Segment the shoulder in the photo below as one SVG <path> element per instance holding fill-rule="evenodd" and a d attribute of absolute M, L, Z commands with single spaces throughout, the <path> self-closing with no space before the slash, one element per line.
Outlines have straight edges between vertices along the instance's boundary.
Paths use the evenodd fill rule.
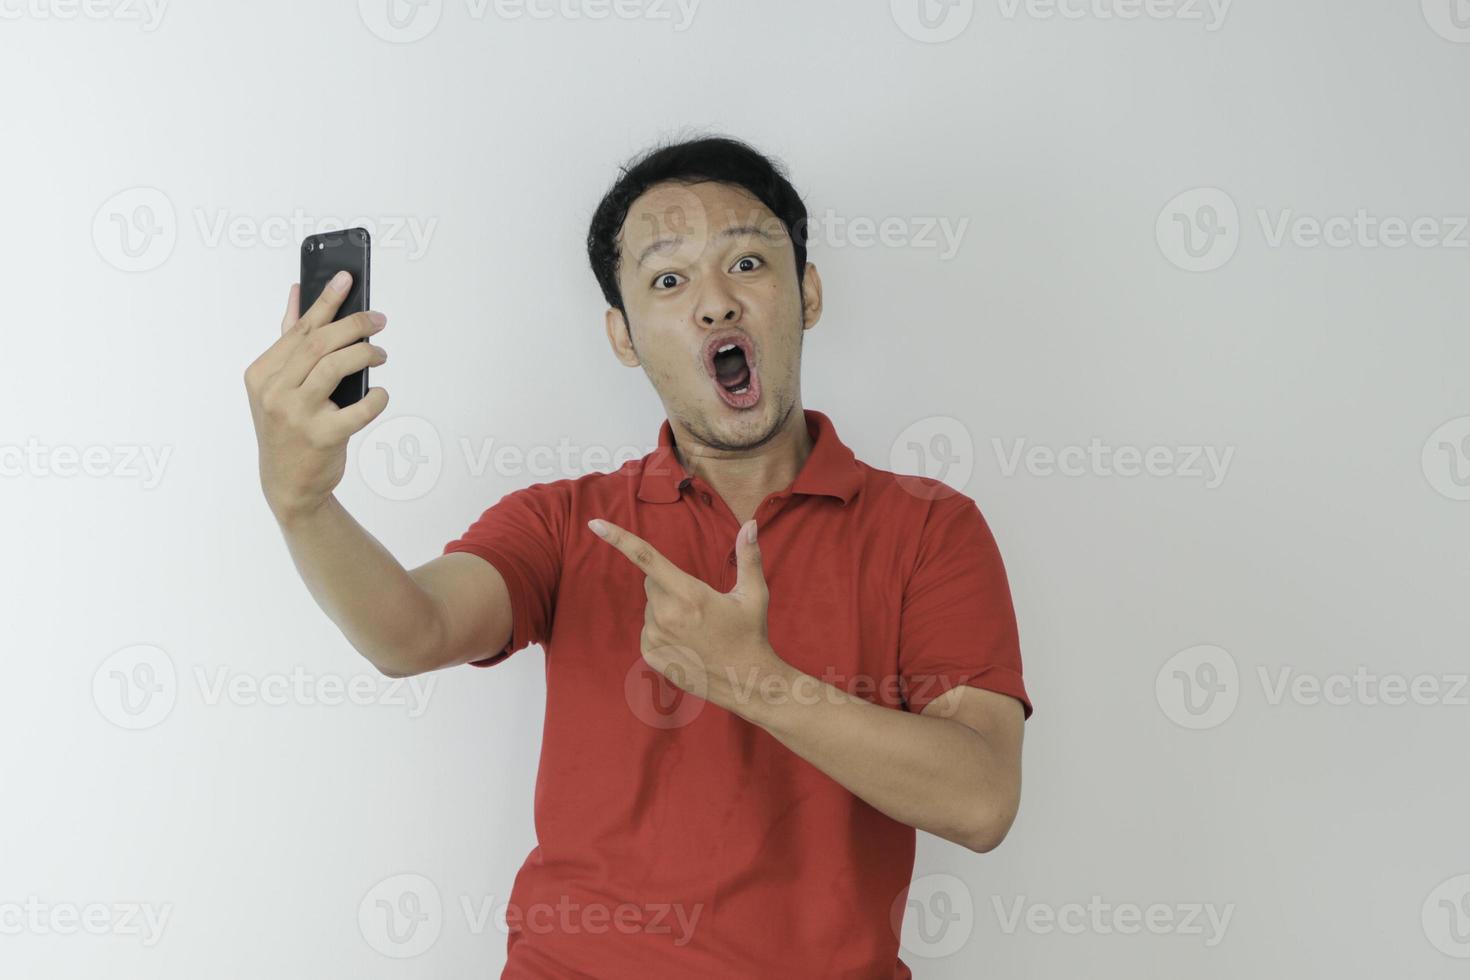
<path fill-rule="evenodd" d="M 863 477 L 861 495 L 867 498 L 867 504 L 892 518 L 920 527 L 959 516 L 979 515 L 979 505 L 973 497 L 940 479 L 917 475 L 902 474 L 879 468 L 857 459 L 857 464 Z"/>
<path fill-rule="evenodd" d="M 888 542 L 886 549 L 902 572 L 905 591 L 917 582 L 956 575 L 962 566 L 989 567 L 1001 565 L 999 546 L 975 498 L 940 479 L 891 472 L 858 461 L 863 474 L 860 511 L 867 526 L 876 530 L 877 537 Z"/>
<path fill-rule="evenodd" d="M 502 500 L 544 509 L 551 508 L 572 512 L 615 505 L 619 500 L 636 494 L 643 476 L 645 459 L 633 459 L 625 462 L 615 469 L 595 471 L 531 484 L 509 491 Z"/>

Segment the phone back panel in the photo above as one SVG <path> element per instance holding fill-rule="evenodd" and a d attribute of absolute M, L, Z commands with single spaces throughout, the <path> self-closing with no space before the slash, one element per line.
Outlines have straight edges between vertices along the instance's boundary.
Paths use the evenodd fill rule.
<path fill-rule="evenodd" d="M 364 228 L 352 228 L 341 231 L 327 232 L 310 236 L 302 242 L 300 284 L 300 312 L 304 314 L 319 297 L 332 277 L 339 271 L 344 269 L 352 275 L 352 282 L 347 295 L 333 319 L 338 320 L 354 313 L 368 311 L 370 301 L 370 236 Z M 345 407 L 365 397 L 368 387 L 367 368 L 343 377 L 330 397 L 339 407 Z M 366 342 L 365 337 L 355 342 Z"/>

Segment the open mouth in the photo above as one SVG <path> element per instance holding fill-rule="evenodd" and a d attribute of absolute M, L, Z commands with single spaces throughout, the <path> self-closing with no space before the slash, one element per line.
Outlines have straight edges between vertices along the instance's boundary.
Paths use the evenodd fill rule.
<path fill-rule="evenodd" d="M 752 407 L 759 401 L 760 387 L 753 346 L 747 337 L 738 333 L 713 336 L 705 345 L 705 366 L 721 399 L 732 408 L 743 409 Z"/>

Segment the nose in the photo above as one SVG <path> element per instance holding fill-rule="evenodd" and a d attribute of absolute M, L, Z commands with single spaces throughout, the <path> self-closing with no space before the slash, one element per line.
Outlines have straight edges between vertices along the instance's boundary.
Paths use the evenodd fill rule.
<path fill-rule="evenodd" d="M 706 326 L 712 326 L 719 322 L 734 320 L 738 314 L 735 309 L 729 307 L 723 315 L 717 316 L 710 312 L 701 313 L 701 319 Z"/>
<path fill-rule="evenodd" d="M 716 326 L 724 322 L 734 321 L 740 319 L 741 313 L 739 305 L 726 291 L 720 288 L 709 289 L 705 296 L 700 299 L 696 314 L 704 327 Z"/>

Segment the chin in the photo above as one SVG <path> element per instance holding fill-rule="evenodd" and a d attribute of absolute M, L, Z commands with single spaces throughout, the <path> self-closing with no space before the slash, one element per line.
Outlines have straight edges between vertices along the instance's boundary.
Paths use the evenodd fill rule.
<path fill-rule="evenodd" d="M 756 448 L 770 440 L 778 431 L 782 422 L 781 413 L 774 410 L 774 403 L 766 394 L 751 408 L 736 410 L 722 403 L 714 407 L 711 413 L 705 416 L 707 431 L 701 438 L 713 448 L 736 450 Z"/>

